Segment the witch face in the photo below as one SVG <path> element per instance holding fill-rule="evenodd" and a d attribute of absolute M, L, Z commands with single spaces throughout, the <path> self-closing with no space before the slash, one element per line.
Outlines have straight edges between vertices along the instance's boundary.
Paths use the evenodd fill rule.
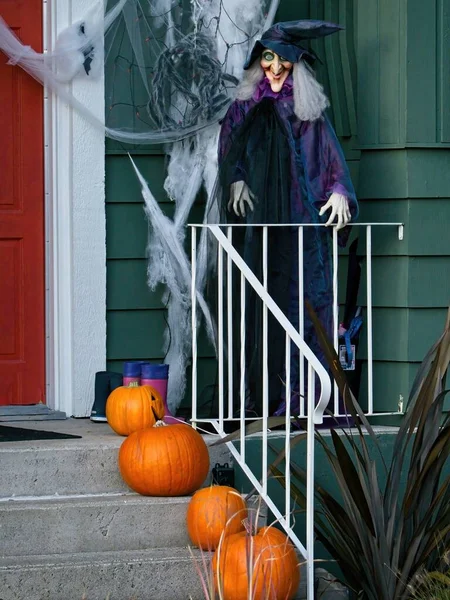
<path fill-rule="evenodd" d="M 266 78 L 269 80 L 272 91 L 278 93 L 282 88 L 293 66 L 293 64 L 283 57 L 280 56 L 270 49 L 265 49 L 262 53 L 260 63 L 265 73 Z"/>

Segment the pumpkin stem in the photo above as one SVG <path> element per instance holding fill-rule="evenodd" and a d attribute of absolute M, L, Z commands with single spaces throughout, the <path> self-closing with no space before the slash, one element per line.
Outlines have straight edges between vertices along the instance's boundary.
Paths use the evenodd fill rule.
<path fill-rule="evenodd" d="M 164 427 L 168 425 L 164 422 L 165 421 L 159 420 L 155 423 L 154 427 Z"/>
<path fill-rule="evenodd" d="M 127 387 L 139 387 L 139 382 L 135 381 L 133 381 L 129 383 Z"/>

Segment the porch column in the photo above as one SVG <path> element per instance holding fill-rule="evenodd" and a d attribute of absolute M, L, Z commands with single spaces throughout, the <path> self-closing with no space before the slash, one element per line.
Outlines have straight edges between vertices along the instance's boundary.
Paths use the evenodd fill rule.
<path fill-rule="evenodd" d="M 48 253 L 47 262 L 48 284 L 47 312 L 48 334 L 47 373 L 47 395 L 50 408 L 61 410 L 69 416 L 89 416 L 93 402 L 94 376 L 96 371 L 106 369 L 106 239 L 104 195 L 104 133 L 96 129 L 61 100 L 54 96 L 49 99 L 47 114 L 47 241 Z M 61 30 L 84 18 L 92 7 L 92 0 L 60 0 L 47 3 L 45 24 L 47 46 L 51 48 Z M 72 94 L 103 122 L 104 118 L 104 77 L 98 80 L 78 79 L 71 84 Z"/>

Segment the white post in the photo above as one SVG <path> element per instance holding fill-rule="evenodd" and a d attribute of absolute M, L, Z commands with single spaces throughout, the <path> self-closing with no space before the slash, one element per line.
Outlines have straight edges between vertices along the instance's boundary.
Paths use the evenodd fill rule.
<path fill-rule="evenodd" d="M 263 302 L 263 341 L 262 364 L 263 393 L 262 404 L 263 429 L 262 434 L 262 482 L 264 494 L 267 494 L 267 477 L 268 459 L 267 455 L 268 437 L 267 425 L 269 413 L 268 366 L 268 312 L 267 305 Z M 263 264 L 263 286 L 266 292 L 268 291 L 268 228 L 263 226 L 263 246 L 262 250 Z"/>
<path fill-rule="evenodd" d="M 303 262 L 304 232 L 303 227 L 299 225 L 298 232 L 298 283 L 299 305 L 299 333 L 302 339 L 304 339 L 304 260 Z M 299 348 L 299 384 L 300 416 L 305 417 L 305 364 L 303 352 Z"/>
<path fill-rule="evenodd" d="M 367 340 L 368 346 L 367 350 L 368 354 L 368 415 L 373 414 L 373 340 L 372 329 L 373 325 L 372 314 L 372 235 L 371 237 L 372 230 L 371 226 L 367 226 L 366 233 L 366 240 L 367 290 Z"/>
<path fill-rule="evenodd" d="M 291 339 L 287 332 L 286 334 L 285 354 L 286 358 L 285 362 L 286 380 L 286 417 L 285 421 L 286 425 L 285 444 L 285 513 L 286 521 L 291 528 L 291 485 L 290 462 L 291 448 L 290 444 L 291 412 Z"/>
<path fill-rule="evenodd" d="M 308 384 L 307 425 L 307 478 L 306 499 L 307 503 L 306 518 L 306 534 L 307 564 L 307 600 L 314 600 L 314 423 L 313 418 L 315 399 L 315 371 L 309 362 L 308 364 Z"/>
<path fill-rule="evenodd" d="M 223 349 L 224 343 L 223 308 L 224 310 L 223 299 L 223 287 L 224 283 L 223 270 L 223 250 L 221 244 L 218 247 L 218 299 L 218 379 L 219 423 L 220 431 L 223 431 L 224 409 L 224 353 Z"/>
<path fill-rule="evenodd" d="M 103 130 L 95 128 L 58 96 L 48 93 L 45 106 L 46 212 L 46 280 L 48 289 L 46 298 L 47 346 L 47 388 L 48 406 L 63 411 L 69 416 L 89 416 L 93 404 L 95 372 L 106 369 L 106 240 L 105 193 L 105 138 Z M 48 50 L 53 48 L 57 37 L 62 30 L 84 18 L 92 8 L 92 0 L 60 0 L 52 2 L 44 2 L 44 46 Z M 69 85 L 73 97 L 84 104 L 95 116 L 100 123 L 104 123 L 104 77 L 95 80 L 80 76 Z"/>
<path fill-rule="evenodd" d="M 228 370 L 228 417 L 229 419 L 233 418 L 233 292 L 232 286 L 233 278 L 233 266 L 231 258 L 228 254 L 227 257 L 227 338 L 228 344 L 227 348 Z M 230 244 L 232 244 L 232 227 L 227 227 L 227 237 Z"/>
<path fill-rule="evenodd" d="M 197 229 L 194 225 L 191 231 L 191 315 L 192 337 L 192 420 L 194 427 L 196 426 L 197 414 L 197 310 L 196 287 L 196 273 L 197 233 Z"/>
<path fill-rule="evenodd" d="M 333 227 L 333 323 L 334 345 L 335 350 L 339 355 L 338 338 L 339 316 L 338 291 L 338 235 L 336 227 Z M 339 392 L 337 384 L 334 382 L 333 388 L 334 392 L 334 406 L 333 411 L 334 415 L 339 415 Z"/>
<path fill-rule="evenodd" d="M 241 345 L 240 360 L 240 366 L 241 370 L 240 377 L 240 438 L 241 445 L 240 450 L 242 460 L 245 461 L 245 415 L 246 405 L 245 390 L 246 364 L 246 354 L 245 350 L 246 338 L 245 322 L 246 302 L 245 288 L 246 282 L 243 272 L 241 275 L 241 300 L 240 304 L 241 308 L 240 341 Z"/>

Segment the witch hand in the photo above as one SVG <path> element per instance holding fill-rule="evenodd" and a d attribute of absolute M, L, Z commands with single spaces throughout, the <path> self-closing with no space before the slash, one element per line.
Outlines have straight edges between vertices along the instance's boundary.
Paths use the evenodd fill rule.
<path fill-rule="evenodd" d="M 238 181 L 231 184 L 230 189 L 230 199 L 228 205 L 228 209 L 229 211 L 233 210 L 236 215 L 244 217 L 246 216 L 246 203 L 252 212 L 254 208 L 254 201 L 255 197 L 244 181 Z"/>
<path fill-rule="evenodd" d="M 337 217 L 337 221 L 336 230 L 339 230 L 347 225 L 351 219 L 351 215 L 347 198 L 341 194 L 337 193 L 332 193 L 329 199 L 326 203 L 320 210 L 319 215 L 322 216 L 326 211 L 331 209 L 331 213 L 325 226 L 331 226 Z"/>

